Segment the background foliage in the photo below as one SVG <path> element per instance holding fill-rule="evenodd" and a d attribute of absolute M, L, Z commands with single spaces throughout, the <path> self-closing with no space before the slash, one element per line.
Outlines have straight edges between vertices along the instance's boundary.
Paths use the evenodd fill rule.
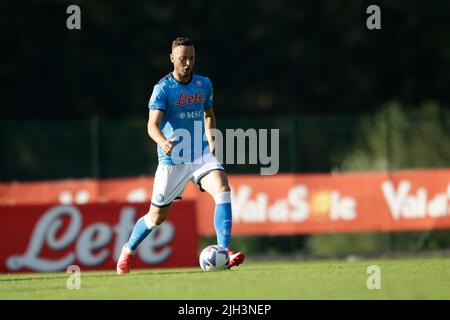
<path fill-rule="evenodd" d="M 148 101 L 153 85 L 172 69 L 168 56 L 172 39 L 181 35 L 193 37 L 197 50 L 197 72 L 209 76 L 214 83 L 216 113 L 220 116 L 240 116 L 285 114 L 290 113 L 312 114 L 373 112 L 386 103 L 395 100 L 414 109 L 426 100 L 435 100 L 439 106 L 448 106 L 450 101 L 450 37 L 449 1 L 428 1 L 414 0 L 406 2 L 376 1 L 381 8 L 382 30 L 366 29 L 367 7 L 373 2 L 358 0 L 297 1 L 217 1 L 195 0 L 183 2 L 137 0 L 132 2 L 95 0 L 91 1 L 24 0 L 0 3 L 0 42 L 2 46 L 0 53 L 0 81 L 2 88 L 0 99 L 0 118 L 30 118 L 84 118 L 96 115 L 102 118 L 146 117 Z M 80 5 L 82 30 L 69 31 L 66 27 L 66 8 L 72 4 Z"/>

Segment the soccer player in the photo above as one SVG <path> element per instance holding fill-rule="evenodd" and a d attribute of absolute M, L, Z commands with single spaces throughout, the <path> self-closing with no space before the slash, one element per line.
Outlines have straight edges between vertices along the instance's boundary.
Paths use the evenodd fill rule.
<path fill-rule="evenodd" d="M 198 186 L 200 190 L 208 192 L 213 198 L 216 204 L 214 214 L 214 225 L 217 236 L 217 243 L 229 251 L 230 261 L 229 268 L 237 266 L 243 262 L 245 257 L 242 252 L 232 252 L 230 248 L 232 221 L 232 216 L 230 190 L 226 174 L 222 165 L 215 157 L 214 141 L 210 129 L 214 129 L 216 123 L 212 105 L 213 95 L 211 79 L 192 73 L 195 61 L 195 49 L 191 38 L 175 38 L 172 44 L 172 51 L 170 55 L 170 59 L 174 66 L 173 71 L 161 79 L 154 87 L 149 103 L 148 135 L 157 143 L 158 158 L 159 162 L 155 175 L 150 208 L 148 213 L 137 221 L 128 242 L 123 246 L 117 265 L 117 274 L 130 273 L 132 261 L 138 246 L 150 233 L 157 226 L 165 220 L 169 212 L 172 203 L 176 198 L 180 199 L 187 183 L 191 180 Z"/>

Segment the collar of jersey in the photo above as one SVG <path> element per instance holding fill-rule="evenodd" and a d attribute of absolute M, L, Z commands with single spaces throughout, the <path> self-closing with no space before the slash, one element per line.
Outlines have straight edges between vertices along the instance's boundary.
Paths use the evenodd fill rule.
<path fill-rule="evenodd" d="M 193 74 L 191 74 L 191 76 L 188 82 L 184 83 L 177 80 L 176 79 L 173 75 L 171 71 L 170 73 L 170 76 L 173 80 L 182 85 L 187 85 L 191 82 L 193 78 Z"/>

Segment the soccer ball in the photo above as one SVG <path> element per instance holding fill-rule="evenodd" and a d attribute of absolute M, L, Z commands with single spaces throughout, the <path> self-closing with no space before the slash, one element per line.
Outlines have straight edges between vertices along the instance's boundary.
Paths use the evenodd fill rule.
<path fill-rule="evenodd" d="M 200 255 L 199 260 L 200 267 L 205 271 L 209 271 L 224 270 L 228 268 L 230 260 L 228 253 L 226 249 L 217 245 L 210 245 L 203 249 Z"/>

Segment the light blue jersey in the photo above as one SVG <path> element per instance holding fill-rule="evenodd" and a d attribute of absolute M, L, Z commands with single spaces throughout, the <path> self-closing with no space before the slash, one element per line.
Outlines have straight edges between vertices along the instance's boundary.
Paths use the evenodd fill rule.
<path fill-rule="evenodd" d="M 204 119 L 204 111 L 212 107 L 213 93 L 212 83 L 208 78 L 193 74 L 190 81 L 187 83 L 178 82 L 171 73 L 162 78 L 154 88 L 149 103 L 150 110 L 162 110 L 164 113 L 160 126 L 161 131 L 168 140 L 175 139 L 174 146 L 171 156 L 166 155 L 160 146 L 157 146 L 158 158 L 160 164 L 164 164 L 171 165 L 185 163 L 191 163 L 201 158 L 204 153 L 210 152 L 208 143 L 205 136 Z"/>

